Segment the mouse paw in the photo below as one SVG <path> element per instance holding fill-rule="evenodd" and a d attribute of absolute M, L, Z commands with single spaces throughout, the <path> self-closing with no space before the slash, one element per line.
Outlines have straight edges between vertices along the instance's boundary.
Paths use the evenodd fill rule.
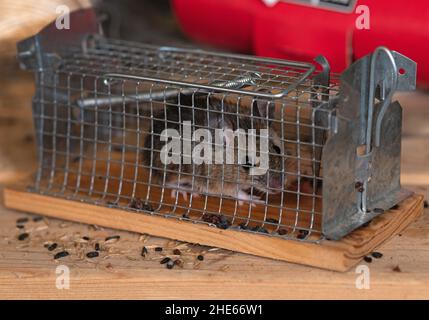
<path fill-rule="evenodd" d="M 186 191 L 173 189 L 171 191 L 171 198 L 176 198 L 178 197 L 178 193 L 182 195 L 183 199 L 186 201 L 188 201 L 188 196 Z"/>
<path fill-rule="evenodd" d="M 242 190 L 240 190 L 237 195 L 238 202 L 240 206 L 244 205 L 244 202 L 250 202 L 250 204 L 252 207 L 256 207 L 257 204 L 263 204 L 265 203 L 259 196 L 253 195 L 247 193 Z"/>
<path fill-rule="evenodd" d="M 171 198 L 176 198 L 178 195 L 178 193 L 182 195 L 183 199 L 186 201 L 188 201 L 188 192 L 187 192 L 183 190 L 172 189 L 170 194 Z M 192 193 L 192 198 L 198 198 L 201 196 L 197 193 Z"/>

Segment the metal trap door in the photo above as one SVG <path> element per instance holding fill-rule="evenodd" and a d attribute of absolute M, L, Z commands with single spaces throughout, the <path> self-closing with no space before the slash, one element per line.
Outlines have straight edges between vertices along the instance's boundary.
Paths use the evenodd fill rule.
<path fill-rule="evenodd" d="M 340 91 L 334 133 L 328 140 L 323 153 L 322 162 L 324 166 L 324 217 L 323 232 L 328 238 L 338 239 L 391 208 L 411 194 L 400 188 L 400 179 L 401 130 L 402 124 L 402 108 L 398 102 L 392 100 L 394 92 L 398 90 L 407 91 L 415 89 L 416 63 L 396 52 L 380 47 L 372 54 L 357 61 L 341 75 Z"/>

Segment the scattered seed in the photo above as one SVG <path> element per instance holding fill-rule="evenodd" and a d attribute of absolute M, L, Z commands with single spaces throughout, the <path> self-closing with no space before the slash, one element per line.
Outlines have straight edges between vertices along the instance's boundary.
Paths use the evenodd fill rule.
<path fill-rule="evenodd" d="M 183 268 L 184 264 L 185 263 L 181 260 L 179 259 L 175 259 L 177 260 L 174 260 L 174 264 L 182 268 Z"/>
<path fill-rule="evenodd" d="M 257 232 L 264 233 L 268 233 L 268 231 L 264 228 L 259 226 L 255 226 L 255 227 L 251 229 L 252 231 Z"/>
<path fill-rule="evenodd" d="M 144 257 L 145 257 L 148 252 L 147 248 L 144 246 L 143 247 L 141 252 L 141 256 Z"/>
<path fill-rule="evenodd" d="M 377 259 L 380 259 L 383 255 L 382 253 L 378 252 L 373 252 L 372 251 L 371 256 Z"/>
<path fill-rule="evenodd" d="M 51 245 L 49 243 L 45 243 L 44 246 L 44 248 L 47 248 Z"/>
<path fill-rule="evenodd" d="M 202 255 L 198 255 L 197 258 L 199 261 L 203 261 L 204 260 L 204 256 Z"/>
<path fill-rule="evenodd" d="M 301 239 L 305 239 L 309 232 L 307 231 L 309 230 L 299 230 L 299 234 L 298 232 L 297 238 L 303 240 Z"/>
<path fill-rule="evenodd" d="M 230 267 L 227 265 L 223 265 L 220 269 L 221 271 L 226 272 Z"/>
<path fill-rule="evenodd" d="M 89 258 L 94 258 L 99 256 L 99 252 L 97 251 L 91 251 L 93 252 L 89 252 L 85 255 Z"/>
<path fill-rule="evenodd" d="M 16 228 L 21 229 L 25 228 L 24 227 L 24 225 L 18 224 L 17 223 Z"/>
<path fill-rule="evenodd" d="M 365 262 L 370 263 L 372 262 L 372 258 L 368 256 L 365 256 L 364 259 Z"/>
<path fill-rule="evenodd" d="M 175 264 L 173 260 L 172 262 L 171 258 L 167 263 L 166 266 L 168 269 L 172 269 L 173 268 Z"/>
<path fill-rule="evenodd" d="M 161 247 L 156 247 L 154 250 L 157 252 L 162 252 L 163 250 L 163 248 Z"/>
<path fill-rule="evenodd" d="M 22 217 L 24 218 L 20 218 L 16 220 L 16 223 L 19 224 L 23 224 L 27 222 L 28 222 L 29 219 L 26 217 Z"/>
<path fill-rule="evenodd" d="M 424 200 L 424 208 L 429 208 L 429 202 L 426 200 Z"/>
<path fill-rule="evenodd" d="M 118 235 L 112 235 L 114 236 L 109 236 L 105 238 L 105 242 L 109 242 L 109 243 L 118 241 L 120 238 L 120 236 Z"/>
<path fill-rule="evenodd" d="M 240 229 L 245 230 L 249 229 L 249 227 L 245 224 L 247 223 L 241 223 L 239 226 Z"/>
<path fill-rule="evenodd" d="M 169 262 L 170 261 L 172 260 L 168 257 L 163 258 L 160 262 L 160 264 L 165 264 Z"/>
<path fill-rule="evenodd" d="M 18 236 L 18 240 L 21 241 L 25 240 L 26 239 L 30 236 L 29 235 L 28 233 L 22 233 Z"/>
<path fill-rule="evenodd" d="M 216 225 L 218 228 L 225 229 L 229 228 L 231 225 L 230 221 L 224 216 L 223 215 L 213 214 L 204 214 L 202 218 L 203 221 L 206 222 Z"/>
<path fill-rule="evenodd" d="M 100 251 L 101 250 L 100 245 L 99 243 L 96 243 L 94 247 L 96 251 Z"/>
<path fill-rule="evenodd" d="M 43 217 L 41 216 L 34 216 L 32 220 L 34 221 L 32 222 L 38 222 L 43 220 Z"/>
<path fill-rule="evenodd" d="M 65 251 L 60 251 L 62 252 L 59 252 L 54 255 L 54 259 L 56 260 L 67 256 L 69 255 L 69 252 Z"/>
<path fill-rule="evenodd" d="M 380 214 L 378 213 L 383 213 L 384 211 L 384 209 L 380 208 L 374 208 L 373 212 L 374 210 L 374 212 Z"/>
<path fill-rule="evenodd" d="M 357 190 L 363 187 L 363 183 L 359 181 L 358 180 L 355 184 L 355 189 L 357 189 Z"/>
<path fill-rule="evenodd" d="M 57 243 L 53 243 L 51 244 L 46 248 L 50 251 L 53 251 L 54 250 L 58 247 Z"/>
<path fill-rule="evenodd" d="M 82 240 L 88 241 L 91 239 L 87 236 L 85 236 L 81 238 L 84 239 Z"/>
<path fill-rule="evenodd" d="M 278 234 L 281 235 L 286 235 L 288 233 L 287 229 L 283 228 L 282 228 L 278 230 Z"/>
<path fill-rule="evenodd" d="M 181 251 L 178 249 L 174 249 L 173 252 L 174 255 L 181 255 Z"/>
<path fill-rule="evenodd" d="M 132 208 L 139 210 L 143 210 L 152 212 L 154 211 L 153 207 L 149 204 L 145 202 L 138 198 L 134 198 L 136 199 L 132 199 L 131 203 L 128 205 Z"/>
<path fill-rule="evenodd" d="M 370 225 L 371 221 L 372 220 L 368 221 L 365 223 L 360 226 L 362 227 L 366 227 Z"/>
<path fill-rule="evenodd" d="M 392 271 L 397 272 L 402 272 L 402 271 L 399 266 L 398 264 L 397 266 L 395 266 L 392 270 Z"/>

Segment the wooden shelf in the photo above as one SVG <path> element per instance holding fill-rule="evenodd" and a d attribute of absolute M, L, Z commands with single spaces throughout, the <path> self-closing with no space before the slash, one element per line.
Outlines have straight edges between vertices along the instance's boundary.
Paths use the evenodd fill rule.
<path fill-rule="evenodd" d="M 27 192 L 16 189 L 6 189 L 4 193 L 5 206 L 9 208 L 48 216 L 62 219 L 141 233 L 146 233 L 156 236 L 222 248 L 245 253 L 338 271 L 346 271 L 356 264 L 366 255 L 392 236 L 399 233 L 423 212 L 423 196 L 414 195 L 402 202 L 397 209 L 388 211 L 376 218 L 367 226 L 356 230 L 339 241 L 331 241 L 325 240 L 319 243 L 309 243 L 300 241 L 288 240 L 232 230 L 225 230 L 205 225 L 195 224 L 175 219 L 168 219 L 154 215 L 140 214 L 120 209 L 116 209 Z"/>

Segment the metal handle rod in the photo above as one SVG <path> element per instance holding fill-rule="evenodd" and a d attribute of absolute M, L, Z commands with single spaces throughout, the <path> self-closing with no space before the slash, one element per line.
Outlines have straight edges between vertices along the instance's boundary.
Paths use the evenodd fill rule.
<path fill-rule="evenodd" d="M 77 100 L 77 103 L 80 108 L 91 107 L 91 106 L 107 104 L 112 105 L 117 104 L 121 104 L 125 102 L 142 101 L 149 102 L 155 100 L 162 101 L 166 99 L 172 98 L 176 96 L 180 93 L 187 94 L 191 94 L 195 92 L 195 89 L 172 89 L 168 90 L 156 91 L 135 95 L 125 96 L 114 96 L 99 98 L 89 98 L 81 99 Z M 216 86 L 223 88 L 234 88 L 241 87 L 247 84 L 255 85 L 254 77 L 260 78 L 260 75 L 252 72 L 245 76 L 229 81 L 225 81 L 216 83 Z M 110 77 L 109 74 L 102 76 L 107 78 Z"/>
<path fill-rule="evenodd" d="M 272 99 L 278 99 L 283 97 L 295 89 L 301 84 L 314 72 L 315 68 L 316 67 L 312 66 L 313 67 L 303 74 L 300 79 L 299 79 L 281 92 L 275 94 L 271 94 L 251 91 L 247 90 L 243 90 L 230 88 L 217 85 L 210 85 L 193 83 L 189 82 L 150 77 L 130 75 L 126 74 L 116 73 L 109 73 L 104 75 L 105 77 L 122 79 L 142 81 L 148 81 L 179 86 L 189 87 L 199 89 L 209 90 L 214 91 L 218 91 L 220 90 L 226 92 L 245 95 L 249 95 Z"/>

